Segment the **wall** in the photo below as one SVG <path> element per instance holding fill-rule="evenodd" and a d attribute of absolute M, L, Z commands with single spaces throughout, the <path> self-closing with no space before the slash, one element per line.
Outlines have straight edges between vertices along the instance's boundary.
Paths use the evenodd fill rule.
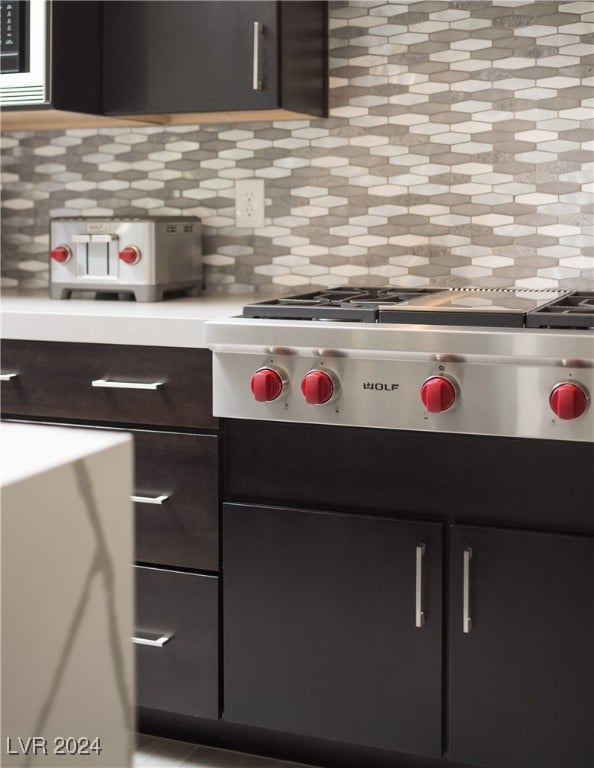
<path fill-rule="evenodd" d="M 379 0 L 331 2 L 331 118 L 313 121 L 7 133 L 2 136 L 2 285 L 28 289 L 47 286 L 48 219 L 52 216 L 193 214 L 203 218 L 207 287 L 212 291 L 292 291 L 345 284 L 458 285 L 594 288 L 592 211 L 594 7 L 591 2 L 524 2 L 520 0 L 477 0 L 390 2 Z M 241 230 L 234 227 L 234 180 L 256 176 L 266 180 L 267 220 L 264 229 Z"/>

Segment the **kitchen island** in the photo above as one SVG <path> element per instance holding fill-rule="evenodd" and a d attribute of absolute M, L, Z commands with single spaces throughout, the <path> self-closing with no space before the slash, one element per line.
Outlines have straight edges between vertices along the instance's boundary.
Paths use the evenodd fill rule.
<path fill-rule="evenodd" d="M 3 424 L 1 437 L 2 529 L 2 766 L 57 766 L 73 764 L 117 768 L 130 767 L 134 746 L 134 657 L 130 639 L 133 624 L 132 539 L 132 442 L 127 434 L 22 424 Z"/>

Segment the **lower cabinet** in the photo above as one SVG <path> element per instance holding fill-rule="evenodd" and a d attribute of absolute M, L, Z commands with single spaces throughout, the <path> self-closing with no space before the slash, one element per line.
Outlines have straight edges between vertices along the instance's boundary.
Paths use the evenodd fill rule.
<path fill-rule="evenodd" d="M 218 537 L 219 519 L 218 503 L 219 483 L 219 438 L 215 435 L 134 430 L 135 463 L 135 526 L 136 560 L 144 563 L 217 572 L 219 565 L 219 541 Z"/>
<path fill-rule="evenodd" d="M 197 717 L 217 718 L 219 713 L 218 678 L 218 577 L 136 566 L 136 632 L 134 640 L 137 648 L 137 705 Z"/>
<path fill-rule="evenodd" d="M 220 448 L 219 421 L 212 416 L 211 353 L 206 349 L 197 349 L 13 340 L 2 340 L 2 365 L 9 374 L 2 385 L 2 412 L 5 417 L 100 428 L 132 430 L 135 450 L 135 521 L 137 620 L 137 654 L 138 704 L 148 708 L 212 719 L 219 717 L 218 577 L 219 563 L 219 532 Z M 147 382 L 159 382 L 156 388 L 147 387 Z M 108 381 L 112 386 L 97 386 Z"/>
<path fill-rule="evenodd" d="M 446 561 L 442 556 L 445 538 L 442 524 L 400 521 L 392 518 L 244 504 L 223 505 L 224 719 L 235 723 L 431 757 L 479 768 L 592 768 L 594 764 L 594 538 L 463 525 L 450 525 Z M 449 607 L 442 638 L 441 600 Z M 450 574 L 442 590 L 442 564 Z M 441 658 L 448 669 L 442 677 Z M 446 737 L 442 744 L 442 715 Z"/>
<path fill-rule="evenodd" d="M 449 757 L 464 764 L 492 768 L 592 768 L 594 764 L 594 538 L 460 526 L 453 526 L 451 540 L 450 658 Z"/>
<path fill-rule="evenodd" d="M 441 756 L 442 525 L 401 521 L 388 518 L 225 503 L 223 520 L 224 648 L 224 719 L 234 723 L 431 756 Z"/>

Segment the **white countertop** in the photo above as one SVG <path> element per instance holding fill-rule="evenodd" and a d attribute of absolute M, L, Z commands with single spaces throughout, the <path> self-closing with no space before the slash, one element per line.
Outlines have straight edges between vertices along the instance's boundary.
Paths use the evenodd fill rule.
<path fill-rule="evenodd" d="M 90 455 L 130 441 L 130 436 L 124 433 L 43 425 L 3 423 L 0 429 L 0 443 L 2 458 L 0 465 L 0 487 L 5 487 L 12 484 L 73 462 Z"/>
<path fill-rule="evenodd" d="M 129 639 L 134 631 L 134 576 L 132 566 L 134 549 L 133 478 L 133 435 L 115 431 L 26 424 L 3 423 L 0 431 L 2 454 L 0 485 L 2 508 L 2 583 L 0 655 L 2 681 L 0 730 L 13 736 L 11 751 L 6 739 L 2 745 L 0 761 L 4 768 L 28 766 L 91 766 L 107 768 L 131 766 L 134 737 L 134 648 Z M 49 747 L 61 736 L 85 737 L 90 733 L 101 741 L 101 752 L 80 760 L 60 757 Z M 29 760 L 17 744 L 20 733 L 42 735 L 48 753 L 29 751 Z"/>
<path fill-rule="evenodd" d="M 1 336 L 8 339 L 138 345 L 195 348 L 206 348 L 204 329 L 205 321 L 240 315 L 243 305 L 265 299 L 251 295 L 207 295 L 166 300 L 161 302 L 141 303 L 126 301 L 79 299 L 53 300 L 40 293 L 28 295 L 18 294 L 1 296 Z"/>

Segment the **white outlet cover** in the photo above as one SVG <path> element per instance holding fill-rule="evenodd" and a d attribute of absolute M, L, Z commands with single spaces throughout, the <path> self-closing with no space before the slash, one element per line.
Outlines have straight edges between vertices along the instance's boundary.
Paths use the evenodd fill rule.
<path fill-rule="evenodd" d="M 236 226 L 239 228 L 259 228 L 264 227 L 265 192 L 263 179 L 241 179 L 236 181 Z"/>

